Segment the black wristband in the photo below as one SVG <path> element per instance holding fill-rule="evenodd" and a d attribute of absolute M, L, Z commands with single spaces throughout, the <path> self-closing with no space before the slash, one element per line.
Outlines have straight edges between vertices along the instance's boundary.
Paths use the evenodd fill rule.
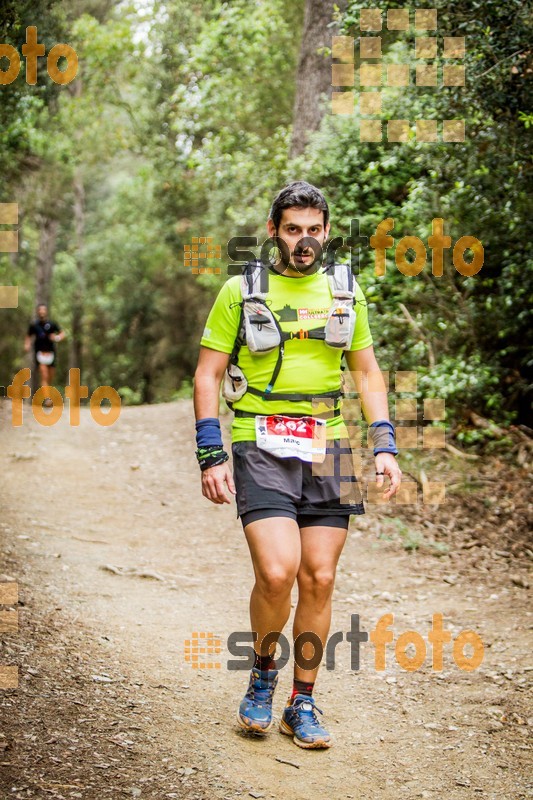
<path fill-rule="evenodd" d="M 212 445 L 199 448 L 196 452 L 196 455 L 201 471 L 203 471 L 211 467 L 224 463 L 229 460 L 228 454 L 218 445 Z"/>

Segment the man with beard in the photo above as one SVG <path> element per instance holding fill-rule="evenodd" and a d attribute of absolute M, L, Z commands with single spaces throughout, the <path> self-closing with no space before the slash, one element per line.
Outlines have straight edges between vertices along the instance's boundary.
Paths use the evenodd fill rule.
<path fill-rule="evenodd" d="M 194 386 L 198 462 L 202 471 L 202 494 L 215 504 L 230 503 L 227 490 L 236 496 L 237 507 L 251 555 L 255 577 L 250 603 L 251 627 L 255 637 L 255 662 L 237 716 L 241 728 L 262 735 L 272 727 L 272 699 L 279 675 L 273 655 L 276 640 L 290 616 L 292 587 L 297 580 L 298 600 L 294 616 L 293 637 L 312 636 L 302 647 L 299 665 L 295 646 L 294 683 L 280 722 L 280 730 L 304 748 L 329 748 L 332 737 L 318 719 L 313 691 L 320 660 L 314 657 L 326 644 L 331 618 L 331 603 L 337 563 L 347 537 L 350 515 L 365 514 L 360 488 L 354 473 L 350 439 L 339 407 L 342 354 L 354 378 L 374 445 L 376 483 L 379 488 L 387 475 L 391 483 L 382 495 L 387 500 L 399 490 L 401 473 L 395 457 L 394 429 L 388 417 L 387 391 L 374 354 L 365 298 L 347 265 L 335 265 L 335 271 L 345 269 L 347 285 L 332 297 L 332 285 L 326 270 L 317 266 L 312 240 L 323 246 L 330 229 L 328 205 L 322 193 L 308 182 L 298 181 L 285 186 L 274 200 L 266 228 L 287 256 L 274 264 L 261 265 L 269 277 L 266 295 L 253 282 L 253 264 L 246 275 L 232 277 L 223 285 L 210 312 L 203 335 Z M 224 380 L 225 397 L 235 414 L 232 426 L 233 475 L 222 442 L 219 419 L 219 389 Z M 373 374 L 371 390 L 363 377 Z M 351 320 L 355 320 L 350 335 L 345 334 Z"/>

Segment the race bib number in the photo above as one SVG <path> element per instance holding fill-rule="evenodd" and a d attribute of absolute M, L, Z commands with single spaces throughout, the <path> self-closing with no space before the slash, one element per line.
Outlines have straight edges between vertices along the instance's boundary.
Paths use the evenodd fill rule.
<path fill-rule="evenodd" d="M 296 457 L 304 461 L 319 463 L 324 461 L 326 453 L 326 421 L 311 417 L 290 417 L 281 415 L 263 416 L 257 415 L 255 419 L 257 446 L 280 458 Z"/>

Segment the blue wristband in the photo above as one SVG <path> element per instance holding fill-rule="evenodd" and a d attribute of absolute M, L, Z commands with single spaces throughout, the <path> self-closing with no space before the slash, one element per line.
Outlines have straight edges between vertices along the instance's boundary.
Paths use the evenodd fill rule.
<path fill-rule="evenodd" d="M 396 446 L 395 439 L 395 430 L 393 424 L 388 420 L 378 420 L 370 424 L 369 428 L 374 428 L 374 431 L 369 431 L 374 443 L 374 456 L 381 452 L 387 452 L 397 456 L 399 451 Z"/>
<path fill-rule="evenodd" d="M 204 418 L 196 422 L 196 443 L 198 448 L 216 445 L 223 447 L 220 425 L 220 421 L 216 418 Z"/>

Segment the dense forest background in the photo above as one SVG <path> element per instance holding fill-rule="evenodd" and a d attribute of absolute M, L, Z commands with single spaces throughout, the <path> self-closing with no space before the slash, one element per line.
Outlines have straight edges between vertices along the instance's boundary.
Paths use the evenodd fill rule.
<path fill-rule="evenodd" d="M 40 58 L 37 86 L 24 82 L 24 58 L 18 80 L 0 88 L 0 202 L 19 203 L 19 253 L 0 255 L 0 285 L 19 285 L 19 308 L 0 310 L 0 384 L 5 386 L 24 364 L 23 339 L 36 302 L 44 300 L 69 337 L 60 349 L 57 385 L 67 383 L 69 367 L 78 366 L 91 391 L 103 383 L 115 387 L 127 403 L 166 401 L 190 392 L 200 336 L 213 296 L 227 275 L 226 242 L 239 234 L 266 239 L 265 222 L 273 195 L 289 180 L 306 179 L 322 188 L 330 203 L 334 235 L 349 236 L 351 219 L 359 220 L 361 234 L 371 236 L 380 220 L 393 217 L 395 239 L 412 234 L 427 242 L 433 218 L 441 217 L 453 242 L 467 234 L 481 240 L 486 258 L 479 274 L 464 278 L 447 258 L 442 278 L 432 276 L 429 263 L 417 277 L 401 275 L 389 250 L 387 274 L 376 277 L 371 248 L 361 249 L 359 280 L 367 296 L 375 347 L 382 370 L 418 370 L 418 396 L 446 398 L 449 431 L 463 444 L 473 444 L 487 435 L 487 428 L 469 429 L 472 411 L 501 425 L 528 423 L 532 397 L 531 304 L 533 293 L 530 138 L 533 122 L 527 90 L 531 83 L 531 9 L 519 0 L 475 0 L 433 4 L 439 15 L 438 36 L 466 36 L 466 87 L 428 87 L 383 90 L 383 119 L 411 119 L 413 131 L 405 143 L 359 142 L 359 116 L 331 115 L 331 35 L 359 36 L 359 11 L 369 3 L 320 0 L 202 0 L 136 0 L 4 0 L 0 13 L 0 40 L 22 50 L 28 25 L 36 25 L 47 52 L 58 42 L 70 43 L 79 56 L 79 73 L 73 83 L 60 87 L 48 78 L 45 58 Z M 419 143 L 414 134 L 414 119 L 466 119 L 465 143 Z M 221 267 L 221 275 L 194 275 L 184 264 L 184 248 L 195 237 L 209 237 L 222 246 L 222 259 L 207 259 L 204 266 Z M 382 31 L 384 62 L 406 62 L 413 50 L 413 26 L 407 33 Z M 374 2 L 381 10 L 406 7 L 398 2 Z M 428 3 L 412 2 L 410 8 L 427 8 Z"/>

